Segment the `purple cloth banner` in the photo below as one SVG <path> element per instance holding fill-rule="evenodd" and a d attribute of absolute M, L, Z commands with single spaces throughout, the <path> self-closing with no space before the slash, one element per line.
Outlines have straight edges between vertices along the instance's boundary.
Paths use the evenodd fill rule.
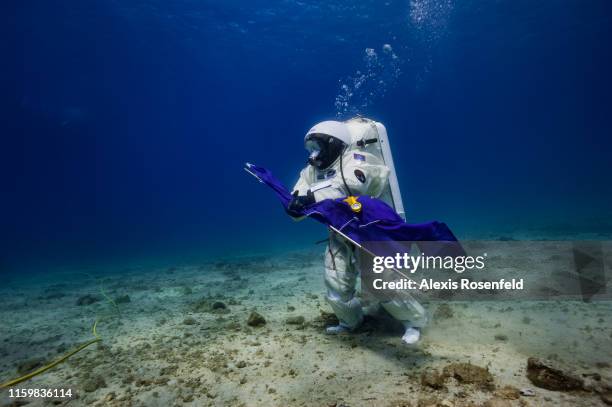
<path fill-rule="evenodd" d="M 342 198 L 324 200 L 308 206 L 303 210 L 303 215 L 314 219 L 328 226 L 332 226 L 359 244 L 368 247 L 368 242 L 390 242 L 385 247 L 385 253 L 381 253 L 379 248 L 377 255 L 391 255 L 409 250 L 404 242 L 415 242 L 426 255 L 444 255 L 457 256 L 466 254 L 449 228 L 444 223 L 435 221 L 418 224 L 407 224 L 391 207 L 381 200 L 365 196 L 359 196 L 358 200 L 362 206 L 360 213 L 355 213 Z M 250 173 L 273 190 L 286 210 L 288 205 L 292 198 L 291 194 L 269 170 L 247 163 L 245 170 Z M 439 244 L 433 244 L 428 242 L 439 242 Z M 381 248 L 380 243 L 375 246 Z"/>

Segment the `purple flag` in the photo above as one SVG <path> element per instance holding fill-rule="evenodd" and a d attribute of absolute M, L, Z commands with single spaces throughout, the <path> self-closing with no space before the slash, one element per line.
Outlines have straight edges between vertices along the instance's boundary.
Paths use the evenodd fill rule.
<path fill-rule="evenodd" d="M 342 233 L 358 244 L 367 247 L 367 242 L 390 242 L 384 245 L 386 253 L 374 253 L 378 255 L 388 255 L 408 250 L 406 246 L 398 243 L 403 242 L 414 242 L 418 244 L 421 251 L 427 255 L 444 255 L 457 256 L 466 254 L 449 228 L 444 223 L 435 221 L 418 224 L 407 224 L 391 207 L 381 200 L 366 196 L 358 196 L 357 200 L 361 205 L 361 210 L 357 213 L 352 210 L 350 205 L 342 198 L 324 200 L 305 207 L 301 214 L 312 218 Z M 245 170 L 255 177 L 261 182 L 273 189 L 285 209 L 288 205 L 292 198 L 291 194 L 269 170 L 247 163 Z M 376 247 L 381 248 L 380 243 Z"/>

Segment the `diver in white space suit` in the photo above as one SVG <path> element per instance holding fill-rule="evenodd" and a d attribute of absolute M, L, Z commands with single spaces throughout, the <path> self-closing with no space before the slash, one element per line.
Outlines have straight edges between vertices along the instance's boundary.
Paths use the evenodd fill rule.
<path fill-rule="evenodd" d="M 301 171 L 299 179 L 293 189 L 293 198 L 289 205 L 288 213 L 295 218 L 301 217 L 299 211 L 307 205 L 327 199 L 333 199 L 350 196 L 366 195 L 381 199 L 391 205 L 400 216 L 404 217 L 404 211 L 385 126 L 380 123 L 364 118 L 355 118 L 346 122 L 332 121 L 324 121 L 311 128 L 305 136 L 305 147 L 310 153 L 308 165 Z M 331 233 L 325 256 L 325 281 L 327 289 L 327 299 L 341 324 L 326 329 L 331 334 L 351 331 L 360 325 L 363 320 L 363 313 L 362 303 L 356 292 L 358 272 L 356 247 L 337 233 Z M 391 300 L 379 304 L 392 316 L 403 323 L 406 329 L 402 339 L 409 344 L 417 342 L 420 336 L 420 330 L 427 322 L 426 312 L 420 304 L 414 300 Z"/>

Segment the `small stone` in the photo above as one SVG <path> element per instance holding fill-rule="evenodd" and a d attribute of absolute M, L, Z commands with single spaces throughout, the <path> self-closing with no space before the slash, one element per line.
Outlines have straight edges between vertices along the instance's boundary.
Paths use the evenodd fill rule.
<path fill-rule="evenodd" d="M 466 384 L 474 384 L 485 390 L 493 390 L 494 388 L 493 376 L 487 369 L 468 363 L 452 363 L 444 368 L 443 375 L 447 377 L 454 377 L 459 383 Z"/>
<path fill-rule="evenodd" d="M 236 366 L 238 368 L 245 368 L 247 365 L 248 364 L 244 361 L 242 360 L 238 362 L 237 361 Z"/>
<path fill-rule="evenodd" d="M 305 322 L 305 318 L 302 316 L 291 316 L 293 317 L 288 317 L 286 320 L 286 324 L 293 325 L 303 325 Z"/>
<path fill-rule="evenodd" d="M 225 303 L 220 301 L 214 301 L 208 298 L 204 297 L 194 302 L 191 306 L 193 312 L 204 313 L 225 314 L 230 313 L 230 311 Z"/>
<path fill-rule="evenodd" d="M 266 320 L 265 319 L 262 315 L 255 311 L 252 311 L 248 318 L 247 323 L 247 325 L 254 327 L 257 327 L 262 326 L 266 324 Z"/>
<path fill-rule="evenodd" d="M 559 391 L 568 391 L 581 389 L 584 383 L 583 379 L 569 372 L 565 371 L 551 361 L 533 357 L 529 357 L 527 367 L 527 377 L 534 385 L 548 390 Z"/>
<path fill-rule="evenodd" d="M 427 370 L 421 374 L 421 385 L 429 387 L 435 389 L 442 389 L 446 386 L 444 386 L 445 377 L 436 370 L 432 368 L 431 370 Z"/>
<path fill-rule="evenodd" d="M 508 336 L 504 334 L 496 334 L 494 337 L 495 340 L 502 341 L 506 341 L 508 340 Z"/>
<path fill-rule="evenodd" d="M 101 300 L 97 297 L 89 294 L 86 295 L 82 296 L 77 299 L 76 304 L 77 305 L 79 306 L 90 305 Z"/>
<path fill-rule="evenodd" d="M 118 297 L 114 300 L 116 304 L 130 303 L 131 302 L 131 298 L 127 294 Z"/>

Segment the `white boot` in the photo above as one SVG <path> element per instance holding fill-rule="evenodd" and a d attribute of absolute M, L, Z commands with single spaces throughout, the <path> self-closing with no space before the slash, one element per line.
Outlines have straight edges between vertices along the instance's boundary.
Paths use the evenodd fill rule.
<path fill-rule="evenodd" d="M 420 335 L 420 329 L 411 326 L 407 326 L 404 334 L 402 337 L 402 341 L 407 344 L 410 345 L 414 344 L 419 341 Z"/>
<path fill-rule="evenodd" d="M 339 325 L 327 327 L 326 329 L 326 333 L 332 335 L 334 335 L 351 332 L 352 330 L 349 326 L 342 323 L 339 323 Z"/>

